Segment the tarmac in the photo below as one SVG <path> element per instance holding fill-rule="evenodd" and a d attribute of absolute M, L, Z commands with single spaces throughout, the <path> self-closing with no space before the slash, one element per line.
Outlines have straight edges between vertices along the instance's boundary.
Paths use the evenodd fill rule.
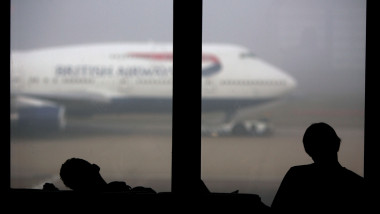
<path fill-rule="evenodd" d="M 100 166 L 100 172 L 107 182 L 114 181 L 124 181 L 131 186 L 148 186 L 159 192 L 170 192 L 171 178 L 171 114 L 127 114 L 121 115 L 96 116 L 89 118 L 70 118 L 65 130 L 59 132 L 45 133 L 26 133 L 13 129 L 11 137 L 11 188 L 29 188 L 40 189 L 45 182 L 53 183 L 60 189 L 67 189 L 59 178 L 59 170 L 62 163 L 69 158 L 76 157 L 85 159 Z M 339 156 L 340 163 L 347 168 L 363 176 L 364 157 L 364 113 L 360 107 L 344 108 L 336 107 L 301 110 L 295 107 L 300 105 L 293 102 L 274 111 L 269 111 L 260 115 L 271 119 L 275 126 L 274 133 L 270 136 L 261 137 L 243 136 L 205 136 L 201 137 L 202 145 L 202 159 L 201 172 L 202 180 L 212 192 L 227 193 L 237 190 L 241 193 L 250 193 L 259 195 L 265 204 L 270 205 L 284 175 L 291 166 L 312 163 L 311 159 L 304 151 L 302 143 L 302 137 L 305 130 L 312 122 L 326 121 L 332 125 L 342 140 Z"/>

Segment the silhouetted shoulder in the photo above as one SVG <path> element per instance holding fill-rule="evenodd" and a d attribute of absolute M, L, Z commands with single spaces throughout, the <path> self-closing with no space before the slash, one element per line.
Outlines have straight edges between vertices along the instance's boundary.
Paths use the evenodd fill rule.
<path fill-rule="evenodd" d="M 308 165 L 303 165 L 291 167 L 287 174 L 287 176 L 293 179 L 301 185 L 304 184 L 310 186 L 312 183 L 315 188 L 309 186 L 309 189 L 313 189 L 313 191 L 318 192 L 324 189 L 329 191 L 329 192 L 333 191 L 334 194 L 339 195 L 343 194 L 348 191 L 355 192 L 360 191 L 360 188 L 364 188 L 364 178 L 360 176 L 354 172 L 339 165 L 332 167 L 322 167 L 317 164 L 310 164 Z"/>
<path fill-rule="evenodd" d="M 321 176 L 327 176 L 331 177 L 336 176 L 341 176 L 350 179 L 352 179 L 352 181 L 363 182 L 364 178 L 352 171 L 346 168 L 339 165 L 334 167 L 322 167 L 317 164 L 312 164 L 295 166 L 291 167 L 288 172 L 289 173 L 293 174 L 294 173 L 299 175 L 306 174 L 315 176 L 317 174 Z"/>
<path fill-rule="evenodd" d="M 319 172 L 318 167 L 314 164 L 309 164 L 307 165 L 300 165 L 291 167 L 288 171 L 285 177 L 287 179 L 292 179 L 300 180 L 296 182 L 306 182 L 305 178 L 306 179 L 310 179 L 315 178 L 319 174 L 322 172 Z"/>
<path fill-rule="evenodd" d="M 288 173 L 308 173 L 312 172 L 316 170 L 316 168 L 315 164 L 310 164 L 306 165 L 302 165 L 294 166 L 289 169 Z"/>
<path fill-rule="evenodd" d="M 355 194 L 363 196 L 365 192 L 365 182 L 363 177 L 350 170 L 343 168 L 342 171 L 342 179 L 345 179 L 341 182 L 345 185 L 349 186 L 348 191 L 349 189 L 349 194 Z"/>
<path fill-rule="evenodd" d="M 329 168 L 321 167 L 316 164 L 310 164 L 291 167 L 286 174 L 272 203 L 272 208 L 276 210 L 301 210 L 305 209 L 318 210 L 336 210 L 340 209 L 345 210 L 355 209 L 357 210 L 361 208 L 363 204 L 364 179 L 355 173 L 341 166 Z"/>
<path fill-rule="evenodd" d="M 361 176 L 350 170 L 343 167 L 343 172 L 345 177 L 346 176 L 347 178 L 351 178 L 354 181 L 360 182 L 364 183 L 364 178 Z"/>

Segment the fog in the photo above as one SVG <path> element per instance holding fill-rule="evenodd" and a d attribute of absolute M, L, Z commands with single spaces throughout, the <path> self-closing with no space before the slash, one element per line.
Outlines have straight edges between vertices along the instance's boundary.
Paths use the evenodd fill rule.
<path fill-rule="evenodd" d="M 342 165 L 363 176 L 365 59 L 366 17 L 366 0 L 204 0 L 203 5 L 203 43 L 231 43 L 249 48 L 256 56 L 281 69 L 297 80 L 297 87 L 285 102 L 274 108 L 266 109 L 257 115 L 249 113 L 241 118 L 253 118 L 262 117 L 270 120 L 277 127 L 272 137 L 228 137 L 212 136 L 202 137 L 202 177 L 209 189 L 216 192 L 231 192 L 238 189 L 242 192 L 259 194 L 264 202 L 269 206 L 285 172 L 293 165 L 310 163 L 311 159 L 304 153 L 301 141 L 304 130 L 313 122 L 325 121 L 335 128 L 343 143 L 339 155 Z M 52 182 L 61 189 L 65 188 L 59 179 L 58 170 L 63 161 L 74 156 L 79 156 L 99 165 L 107 180 L 126 180 L 130 186 L 150 186 L 157 191 L 170 191 L 171 165 L 171 114 L 153 114 L 102 115 L 86 118 L 69 118 L 66 132 L 44 134 L 38 133 L 26 136 L 14 130 L 11 137 L 11 187 L 40 188 L 44 182 Z M 167 0 L 64 0 L 11 0 L 11 51 L 17 51 L 82 44 L 133 42 L 160 43 L 173 41 L 173 1 Z M 97 112 L 104 111 L 105 106 L 95 106 Z"/>
<path fill-rule="evenodd" d="M 360 95 L 364 93 L 365 40 L 366 32 L 366 1 L 337 1 L 319 0 L 304 1 L 300 0 L 290 1 L 272 1 L 261 0 L 257 1 L 204 1 L 204 17 L 203 38 L 204 42 L 210 41 L 239 43 L 248 47 L 260 57 L 278 66 L 293 75 L 299 81 L 298 94 L 322 93 L 353 94 Z"/>
<path fill-rule="evenodd" d="M 366 21 L 366 1 L 348 0 L 311 0 L 307 1 L 299 0 L 242 0 L 238 1 L 218 0 L 208 0 L 204 2 L 203 21 L 203 42 L 232 43 L 242 45 L 250 49 L 258 56 L 283 69 L 296 78 L 299 83 L 297 94 L 354 94 L 360 96 L 364 94 L 364 80 Z M 46 0 L 30 1 L 12 0 L 11 5 L 11 50 L 19 50 L 76 44 L 138 41 L 161 42 L 172 41 L 172 1 L 167 0 L 161 1 L 126 1 L 114 0 L 110 1 L 86 0 L 50 1 Z"/>

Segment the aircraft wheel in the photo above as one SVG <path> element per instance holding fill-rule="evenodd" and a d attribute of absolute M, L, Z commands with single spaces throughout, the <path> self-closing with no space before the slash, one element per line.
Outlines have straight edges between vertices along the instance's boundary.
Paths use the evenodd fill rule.
<path fill-rule="evenodd" d="M 244 125 L 245 124 L 239 123 L 235 125 L 232 130 L 232 134 L 235 135 L 241 136 L 242 135 L 250 135 L 252 134 L 250 130 L 247 129 Z"/>

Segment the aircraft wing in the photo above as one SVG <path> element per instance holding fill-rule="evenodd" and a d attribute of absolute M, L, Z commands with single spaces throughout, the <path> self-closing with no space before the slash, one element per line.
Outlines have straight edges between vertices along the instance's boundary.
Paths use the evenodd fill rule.
<path fill-rule="evenodd" d="M 121 97 L 121 95 L 116 93 L 112 93 L 102 90 L 104 91 L 81 91 L 66 93 L 62 93 L 56 92 L 52 93 L 14 94 L 11 95 L 11 122 L 18 125 L 29 129 L 42 125 L 49 128 L 62 129 L 66 124 L 65 120 L 66 108 L 71 106 L 95 103 L 101 103 L 106 104 L 110 103 L 113 99 Z"/>
<path fill-rule="evenodd" d="M 35 93 L 31 94 L 25 93 L 19 95 L 15 95 L 15 97 L 22 97 L 26 98 L 27 97 L 38 100 L 39 99 L 43 101 L 47 101 L 62 104 L 76 102 L 81 103 L 81 102 L 104 103 L 110 103 L 113 99 L 123 97 L 121 94 L 104 90 L 99 91 L 93 90 L 92 91 L 86 90 L 83 90 L 79 91 L 62 92 L 46 93 Z"/>

